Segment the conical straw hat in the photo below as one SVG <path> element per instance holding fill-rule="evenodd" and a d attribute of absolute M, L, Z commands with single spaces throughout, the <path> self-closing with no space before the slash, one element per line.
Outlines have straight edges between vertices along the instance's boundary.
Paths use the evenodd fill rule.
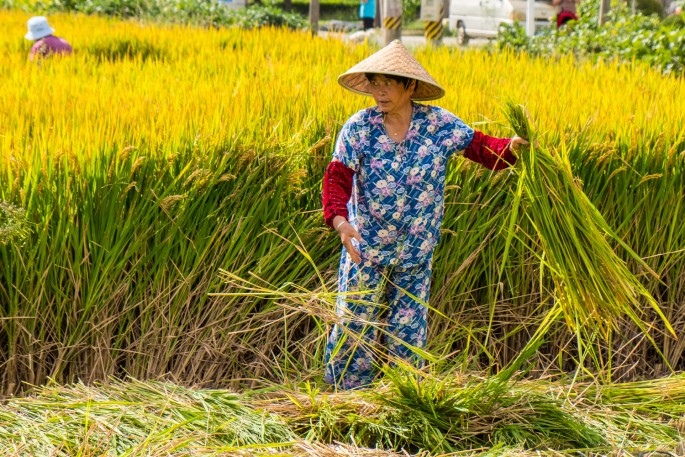
<path fill-rule="evenodd" d="M 369 88 L 369 83 L 365 75 L 367 73 L 374 73 L 401 76 L 417 80 L 418 84 L 411 98 L 418 101 L 434 100 L 444 96 L 445 91 L 430 75 L 405 47 L 400 40 L 394 40 L 385 47 L 354 66 L 338 77 L 338 81 L 342 86 L 351 91 L 364 95 L 371 95 Z"/>

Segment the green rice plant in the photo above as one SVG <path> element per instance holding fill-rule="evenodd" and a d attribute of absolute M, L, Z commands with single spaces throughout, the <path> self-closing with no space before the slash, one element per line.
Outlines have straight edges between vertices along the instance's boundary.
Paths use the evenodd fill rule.
<path fill-rule="evenodd" d="M 607 147 L 602 142 L 587 147 L 570 149 L 569 161 L 574 165 L 574 172 L 583 183 L 583 188 L 600 210 L 610 226 L 614 227 L 618 236 L 639 252 L 641 258 L 661 277 L 661 281 L 643 281 L 651 295 L 656 299 L 667 318 L 678 334 L 683 321 L 683 310 L 676 297 L 683 292 L 683 279 L 681 263 L 685 253 L 682 249 L 685 234 L 680 224 L 676 223 L 669 214 L 680 213 L 684 199 L 683 166 L 676 153 L 682 147 L 677 140 L 673 144 L 665 135 L 653 134 L 636 140 L 631 144 Z M 626 367 L 616 371 L 617 375 L 633 376 L 636 371 L 648 366 L 657 373 L 668 374 L 660 368 L 668 365 L 662 361 L 645 364 L 645 360 L 654 360 L 654 352 L 641 331 L 635 324 L 623 323 L 619 331 L 615 333 L 612 351 L 616 365 Z M 654 337 L 669 365 L 674 367 L 679 366 L 683 353 L 683 341 L 664 332 L 655 332 Z M 622 257 L 632 271 L 641 272 L 640 264 L 624 253 Z M 654 322 L 659 319 L 656 314 L 645 309 L 646 320 Z M 667 211 L 662 202 L 669 202 Z"/>
<path fill-rule="evenodd" d="M 37 457 L 58 456 L 71 457 L 77 455 L 89 456 L 102 455 L 132 456 L 139 455 L 208 455 L 210 450 L 227 453 L 250 449 L 256 453 L 292 446 L 295 438 L 286 425 L 276 417 L 245 404 L 238 394 L 221 390 L 192 390 L 169 383 L 129 381 L 110 381 L 106 387 L 101 385 L 87 386 L 81 383 L 69 386 L 48 386 L 41 388 L 31 397 L 12 399 L 0 408 L 0 453 L 13 456 L 16 449 L 20 454 Z"/>
<path fill-rule="evenodd" d="M 601 448 L 608 445 L 600 430 L 550 396 L 515 387 L 512 383 L 493 384 L 486 379 L 464 376 L 437 378 L 426 376 L 419 383 L 411 371 L 396 368 L 385 371 L 389 384 L 380 385 L 369 391 L 321 394 L 315 398 L 292 394 L 280 401 L 273 400 L 268 408 L 281 414 L 295 431 L 308 439 L 326 442 L 353 442 L 361 446 L 399 450 L 403 449 L 411 453 L 427 451 L 430 455 L 498 447 L 546 450 L 554 449 Z"/>
<path fill-rule="evenodd" d="M 419 448 L 442 452 L 486 446 L 520 447 L 535 449 L 597 448 L 607 444 L 599 429 L 587 424 L 562 407 L 562 403 L 528 391 L 515 389 L 514 377 L 523 375 L 521 370 L 527 366 L 531 357 L 535 354 L 560 308 L 553 309 L 543 325 L 514 361 L 505 369 L 490 378 L 469 380 L 457 387 L 453 384 L 455 379 L 448 375 L 439 379 L 429 376 L 422 378 L 400 369 L 386 370 L 393 394 L 384 396 L 377 401 L 396 407 L 405 423 L 417 422 L 417 429 L 422 431 L 415 437 Z"/>
<path fill-rule="evenodd" d="M 563 408 L 560 402 L 533 392 L 515 389 L 514 377 L 522 376 L 521 371 L 538 349 L 550 325 L 554 323 L 561 310 L 558 306 L 548 317 L 535 336 L 512 364 L 491 378 L 483 379 L 475 377 L 466 380 L 458 372 L 435 376 L 426 371 L 420 372 L 401 363 L 392 368 L 386 366 L 383 370 L 386 379 L 366 392 L 326 394 L 321 397 L 317 391 L 310 390 L 307 401 L 292 395 L 287 396 L 301 411 L 302 416 L 290 422 L 296 431 L 307 439 L 352 441 L 359 444 L 413 452 L 424 451 L 431 453 L 455 452 L 484 447 L 519 447 L 539 449 L 594 448 L 607 445 L 601 433 Z M 335 398 L 347 398 L 340 402 Z"/>
<path fill-rule="evenodd" d="M 528 116 L 522 106 L 509 102 L 505 113 L 516 134 L 529 141 L 531 145 L 522 148 L 518 170 L 519 179 L 507 236 L 510 240 L 515 234 L 514 222 L 518 216 L 519 205 L 524 202 L 523 215 L 529 219 L 535 230 L 535 237 L 529 235 L 531 244 L 540 250 L 541 262 L 548 267 L 556 287 L 557 298 L 563 309 L 567 324 L 576 332 L 586 328 L 597 328 L 606 336 L 617 327 L 617 319 L 625 315 L 643 329 L 648 330 L 642 319 L 641 300 L 645 300 L 658 314 L 670 332 L 675 333 L 654 299 L 614 250 L 608 241 L 618 243 L 647 273 L 658 276 L 611 228 L 574 179 L 569 169 L 547 149 L 537 145 L 537 135 L 530 126 Z"/>
<path fill-rule="evenodd" d="M 24 239 L 31 233 L 30 224 L 26 217 L 26 211 L 22 209 L 4 201 L 0 201 L 0 244 L 20 243 Z"/>
<path fill-rule="evenodd" d="M 650 450 L 676 450 L 682 435 L 682 375 L 641 383 L 617 383 L 605 386 L 594 383 L 519 379 L 531 353 L 537 349 L 532 344 L 511 368 L 515 370 L 492 377 L 455 372 L 447 375 L 426 375 L 419 383 L 413 372 L 399 367 L 387 371 L 388 378 L 371 391 L 323 392 L 308 382 L 292 389 L 281 385 L 240 393 L 224 390 L 181 387 L 171 382 L 127 380 L 110 380 L 105 384 L 48 385 L 37 389 L 29 396 L 6 399 L 0 407 L 0 454 L 10 456 L 167 456 L 171 457 L 282 456 L 300 457 L 361 456 L 391 457 L 413 455 L 418 457 L 458 455 L 487 456 L 577 455 L 626 453 L 633 455 Z"/>
<path fill-rule="evenodd" d="M 315 442 L 353 442 L 360 446 L 400 450 L 408 453 L 425 452 L 429 455 L 457 455 L 473 453 L 480 455 L 575 455 L 582 451 L 585 455 L 614 455 L 624 453 L 631 455 L 658 450 L 674 452 L 682 447 L 682 405 L 678 394 L 669 399 L 668 388 L 681 391 L 682 378 L 655 379 L 654 384 L 577 382 L 545 379 L 515 380 L 509 375 L 489 377 L 457 372 L 435 376 L 427 374 L 419 381 L 413 371 L 398 367 L 386 370 L 386 379 L 369 390 L 337 392 L 322 392 L 307 384 L 294 391 L 276 389 L 255 402 L 285 420 L 298 435 Z M 659 416 L 659 408 L 666 414 Z"/>
<path fill-rule="evenodd" d="M 337 85 L 334 77 L 373 52 L 372 47 L 275 29 L 245 31 L 163 25 L 81 15 L 53 14 L 49 21 L 76 49 L 72 57 L 35 65 L 26 60 L 31 43 L 24 39 L 27 14 L 17 10 L 0 12 L 0 178 L 3 199 L 25 209 L 32 231 L 20 245 L 0 245 L 0 388 L 5 395 L 48 381 L 89 383 L 129 374 L 143 380 L 167 376 L 182 384 L 220 387 L 253 386 L 267 381 L 302 382 L 319 379 L 331 302 L 300 300 L 308 309 L 285 308 L 286 302 L 245 295 L 241 284 L 222 281 L 221 269 L 281 292 L 333 290 L 341 244 L 321 220 L 320 189 L 332 142 L 344 120 L 371 100 L 350 95 Z M 546 129 L 546 143 L 556 148 L 583 186 L 583 191 L 615 231 L 660 277 L 639 276 L 679 334 L 685 326 L 685 268 L 684 183 L 685 115 L 680 102 L 685 80 L 662 76 L 642 66 L 585 65 L 563 57 L 553 63 L 510 53 L 467 52 L 444 47 L 414 50 L 416 56 L 449 91 L 438 103 L 486 133 L 501 136 L 510 134 L 498 123 L 500 99 L 512 93 L 525 100 Z M 508 221 L 515 170 L 493 173 L 455 157 L 449 164 L 442 241 L 435 253 L 428 352 L 438 358 L 434 370 L 475 369 L 496 373 L 514 360 L 555 305 L 555 284 L 529 238 L 507 238 L 500 229 Z M 597 357 L 588 356 L 562 322 L 554 322 L 538 354 L 532 356 L 531 376 L 582 367 L 593 373 L 611 368 L 620 377 L 654 376 L 685 365 L 685 343 L 664 332 L 650 332 L 669 364 L 664 364 L 636 323 L 622 322 L 610 340 L 586 336 Z M 616 252 L 638 276 L 645 268 L 622 250 Z M 653 308 L 644 307 L 643 320 L 663 328 Z M 516 233 L 536 233 L 530 221 L 519 218 Z M 568 80 L 587 90 L 549 92 L 549 87 L 564 87 Z"/>

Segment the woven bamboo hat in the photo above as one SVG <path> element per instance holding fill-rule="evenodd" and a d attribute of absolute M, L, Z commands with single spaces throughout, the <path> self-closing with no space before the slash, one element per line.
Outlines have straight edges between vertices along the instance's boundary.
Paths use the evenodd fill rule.
<path fill-rule="evenodd" d="M 394 40 L 388 45 L 357 64 L 338 77 L 338 83 L 350 91 L 364 95 L 371 95 L 369 88 L 369 82 L 365 75 L 367 73 L 374 73 L 407 77 L 416 80 L 418 84 L 411 98 L 417 101 L 435 100 L 444 96 L 445 91 L 430 75 L 405 47 L 400 40 Z"/>

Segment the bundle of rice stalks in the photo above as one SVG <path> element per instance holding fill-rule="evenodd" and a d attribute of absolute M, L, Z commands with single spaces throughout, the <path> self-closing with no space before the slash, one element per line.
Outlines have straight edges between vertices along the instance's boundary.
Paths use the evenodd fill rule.
<path fill-rule="evenodd" d="M 523 212 L 534 228 L 537 239 L 528 235 L 541 252 L 541 262 L 549 268 L 554 283 L 557 303 L 562 309 L 568 325 L 575 330 L 596 329 L 607 335 L 616 326 L 618 318 L 625 315 L 646 331 L 646 326 L 641 317 L 640 300 L 649 304 L 661 318 L 669 331 L 673 330 L 654 299 L 610 245 L 616 242 L 642 268 L 657 278 L 656 273 L 612 230 L 573 177 L 569 164 L 543 146 L 537 144 L 536 133 L 529 123 L 529 118 L 523 106 L 508 102 L 504 113 L 517 135 L 529 141 L 529 146 L 520 148 L 519 164 L 515 169 L 519 177 L 510 220 L 507 247 L 513 238 L 520 205 L 524 205 Z"/>
<path fill-rule="evenodd" d="M 274 396 L 261 406 L 268 411 L 285 419 L 295 432 L 309 442 L 350 442 L 365 448 L 394 449 L 412 454 L 424 452 L 434 455 L 502 447 L 553 450 L 588 448 L 599 449 L 608 445 L 601 431 L 551 396 L 517 388 L 513 382 L 500 382 L 499 376 L 490 379 L 453 377 L 439 378 L 428 375 L 419 380 L 412 371 L 398 367 L 385 370 L 385 378 L 390 384 L 378 384 L 374 389 L 321 394 L 314 392 L 307 394 L 288 393 L 279 399 Z"/>
<path fill-rule="evenodd" d="M 70 386 L 49 386 L 40 388 L 33 397 L 11 399 L 0 407 L 0 455 L 7 456 L 59 457 L 107 455 L 131 456 L 136 455 L 176 456 L 225 455 L 257 455 L 291 447 L 297 439 L 287 426 L 278 418 L 245 404 L 241 395 L 227 390 L 195 390 L 168 383 L 131 381 L 113 381 L 107 385 L 87 386 L 81 383 Z M 243 450 L 251 450 L 251 454 L 239 454 Z"/>

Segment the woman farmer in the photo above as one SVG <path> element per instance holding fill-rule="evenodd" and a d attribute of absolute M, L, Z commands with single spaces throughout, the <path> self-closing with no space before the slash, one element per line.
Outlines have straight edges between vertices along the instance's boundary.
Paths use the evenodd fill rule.
<path fill-rule="evenodd" d="M 399 359 L 419 368 L 424 364 L 418 353 L 425 345 L 432 256 L 439 239 L 444 207 L 445 170 L 448 159 L 457 153 L 492 170 L 508 167 L 516 161 L 513 151 L 527 142 L 520 138 L 494 138 L 472 129 L 453 114 L 439 107 L 415 103 L 442 97 L 445 91 L 412 56 L 398 39 L 339 76 L 338 82 L 348 90 L 373 97 L 376 105 L 358 112 L 348 119 L 339 133 L 331 162 L 326 169 L 323 186 L 324 221 L 339 233 L 343 247 L 339 269 L 337 308 L 340 320 L 332 329 L 326 345 L 324 381 L 343 389 L 365 387 L 377 377 L 379 361 L 386 356 L 392 364 Z"/>

